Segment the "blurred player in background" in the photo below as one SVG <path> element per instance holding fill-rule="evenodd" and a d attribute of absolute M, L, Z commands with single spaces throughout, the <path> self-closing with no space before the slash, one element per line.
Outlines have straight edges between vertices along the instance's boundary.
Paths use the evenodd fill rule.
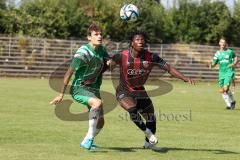
<path fill-rule="evenodd" d="M 87 133 L 80 145 L 81 147 L 86 149 L 90 149 L 94 146 L 93 142 L 94 138 L 100 131 L 103 128 L 104 122 L 102 103 L 99 90 L 102 83 L 102 74 L 104 70 L 106 62 L 105 61 L 109 57 L 105 47 L 102 44 L 102 29 L 97 25 L 93 24 L 89 26 L 87 33 L 88 37 L 89 43 L 81 46 L 77 51 L 74 56 L 70 65 L 70 66 L 65 75 L 62 88 L 60 95 L 53 99 L 50 104 L 56 105 L 60 103 L 63 99 L 66 88 L 68 84 L 73 73 L 75 73 L 75 76 L 71 86 L 71 90 L 70 91 L 73 98 L 75 100 L 79 103 L 83 104 L 87 106 L 89 110 L 89 128 Z"/>
<path fill-rule="evenodd" d="M 154 114 L 154 108 L 152 102 L 145 89 L 143 85 L 144 85 L 153 67 L 153 66 L 157 66 L 166 71 L 175 77 L 191 84 L 194 84 L 194 81 L 189 78 L 184 76 L 173 67 L 156 54 L 150 52 L 144 49 L 145 46 L 146 36 L 143 32 L 135 31 L 130 36 L 130 48 L 119 53 L 113 56 L 110 65 L 111 70 L 118 64 L 120 67 L 120 79 L 119 84 L 116 90 L 116 95 L 117 99 L 122 107 L 129 113 L 131 119 L 139 129 L 143 131 L 145 135 L 145 139 L 144 148 L 149 148 L 154 149 L 156 144 L 159 140 L 155 137 L 156 127 L 156 118 Z M 143 116 L 146 121 L 145 124 L 142 118 Z"/>
<path fill-rule="evenodd" d="M 218 63 L 219 67 L 219 77 L 218 82 L 221 89 L 220 88 L 220 93 L 222 93 L 222 96 L 227 106 L 226 109 L 234 109 L 235 107 L 236 101 L 235 101 L 231 92 L 230 87 L 231 84 L 234 80 L 235 72 L 235 68 L 238 62 L 238 59 L 232 49 L 228 48 L 227 47 L 227 43 L 225 39 L 223 38 L 222 37 L 219 41 L 219 44 L 220 48 L 214 55 L 212 62 L 209 66 L 211 68 L 217 65 Z"/>

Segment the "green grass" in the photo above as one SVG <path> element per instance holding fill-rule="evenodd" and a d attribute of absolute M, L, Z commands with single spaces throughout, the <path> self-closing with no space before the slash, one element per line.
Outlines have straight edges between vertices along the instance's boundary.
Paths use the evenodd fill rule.
<path fill-rule="evenodd" d="M 38 79 L 15 79 L 8 78 L 0 80 L 0 160 L 43 160 L 47 159 L 52 160 L 91 160 L 122 159 L 135 160 L 139 159 L 186 160 L 200 160 L 204 159 L 215 160 L 238 160 L 240 157 L 240 112 L 239 107 L 233 111 L 229 111 L 225 110 L 225 105 L 220 94 L 218 94 L 218 88 L 216 83 L 199 83 L 195 86 L 191 86 L 185 83 L 177 82 L 170 82 L 173 86 L 173 90 L 165 95 L 154 97 L 152 98 L 156 112 L 159 116 L 157 124 L 157 136 L 159 140 L 158 146 L 165 148 L 165 152 L 157 152 L 142 149 L 143 141 L 143 133 L 132 124 L 129 120 L 121 120 L 127 114 L 123 109 L 118 106 L 112 111 L 105 115 L 105 119 L 106 123 L 103 130 L 94 141 L 103 148 L 97 151 L 91 152 L 79 148 L 79 142 L 85 136 L 87 128 L 87 121 L 76 121 L 76 117 L 71 120 L 71 115 L 69 121 L 65 121 L 58 118 L 55 113 L 55 107 L 48 105 L 49 101 L 58 94 L 48 86 L 48 80 Z M 86 108 L 74 103 L 69 110 L 73 114 L 77 114 L 81 112 L 86 112 Z M 102 90 L 114 93 L 110 81 L 104 80 Z M 111 107 L 112 99 L 113 95 L 104 96 L 106 107 Z M 239 101 L 240 97 L 238 90 L 234 97 Z M 168 115 L 168 121 L 162 114 Z M 65 99 L 72 99 L 69 95 Z M 174 114 L 175 119 L 171 118 Z M 177 116 L 186 116 L 184 117 L 176 117 Z"/>

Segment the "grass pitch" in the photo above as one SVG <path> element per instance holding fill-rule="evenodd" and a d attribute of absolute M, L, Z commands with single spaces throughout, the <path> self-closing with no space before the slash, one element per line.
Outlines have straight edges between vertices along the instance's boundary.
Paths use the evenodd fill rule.
<path fill-rule="evenodd" d="M 58 93 L 49 87 L 48 80 L 36 79 L 20 79 L 2 78 L 0 82 L 0 160 L 46 160 L 104 160 L 108 159 L 127 160 L 151 159 L 174 160 L 200 160 L 204 159 L 217 160 L 236 160 L 240 159 L 240 127 L 239 123 L 240 119 L 240 98 L 238 88 L 234 96 L 237 101 L 237 108 L 232 111 L 225 110 L 225 105 L 221 96 L 218 92 L 217 83 L 199 83 L 195 86 L 191 86 L 185 83 L 179 82 L 170 82 L 173 86 L 173 90 L 166 94 L 159 96 L 152 97 L 158 119 L 157 124 L 157 136 L 159 140 L 158 146 L 164 149 L 160 152 L 149 150 L 142 149 L 144 139 L 143 133 L 130 121 L 126 112 L 118 106 L 114 108 L 114 90 L 109 80 L 104 80 L 102 90 L 110 92 L 102 98 L 104 98 L 104 102 L 111 111 L 105 114 L 105 125 L 103 131 L 96 137 L 95 141 L 101 148 L 95 151 L 88 151 L 84 150 L 79 147 L 80 140 L 85 136 L 87 129 L 88 121 L 78 121 L 82 119 L 77 115 L 87 111 L 86 108 L 74 102 L 68 110 L 58 110 L 48 104 L 51 99 L 55 97 Z M 64 98 L 71 100 L 69 95 Z"/>

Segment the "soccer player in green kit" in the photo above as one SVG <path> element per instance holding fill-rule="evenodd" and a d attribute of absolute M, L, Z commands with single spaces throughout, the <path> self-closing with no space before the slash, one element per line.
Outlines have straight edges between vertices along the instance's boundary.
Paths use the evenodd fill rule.
<path fill-rule="evenodd" d="M 104 122 L 102 103 L 99 90 L 102 82 L 102 74 L 106 65 L 106 61 L 109 57 L 105 47 L 102 44 L 102 33 L 101 28 L 97 25 L 93 24 L 89 26 L 87 33 L 88 37 L 89 43 L 83 45 L 77 50 L 67 71 L 64 77 L 62 89 L 60 94 L 51 101 L 50 104 L 55 105 L 59 104 L 63 99 L 66 88 L 72 76 L 75 72 L 75 76 L 71 88 L 70 92 L 74 100 L 75 100 L 79 103 L 83 104 L 87 106 L 89 110 L 89 128 L 85 138 L 83 140 L 80 145 L 82 148 L 89 149 L 93 148 L 94 146 L 93 142 L 94 138 L 100 131 L 103 128 Z"/>
<path fill-rule="evenodd" d="M 230 90 L 230 86 L 232 81 L 233 81 L 235 73 L 235 68 L 238 62 L 238 59 L 232 49 L 227 48 L 227 44 L 225 39 L 223 38 L 221 38 L 219 42 L 220 49 L 216 52 L 213 58 L 212 62 L 209 67 L 211 68 L 217 65 L 218 63 L 219 67 L 219 77 L 218 82 L 221 89 L 220 88 L 220 93 L 222 93 L 223 98 L 227 106 L 226 109 L 234 109 L 235 107 L 236 102 L 233 98 L 233 96 Z"/>

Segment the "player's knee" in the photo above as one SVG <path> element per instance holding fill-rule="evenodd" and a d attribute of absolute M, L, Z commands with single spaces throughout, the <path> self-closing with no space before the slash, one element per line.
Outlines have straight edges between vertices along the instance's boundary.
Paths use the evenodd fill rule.
<path fill-rule="evenodd" d="M 229 91 L 229 87 L 227 86 L 226 86 L 223 88 L 223 92 L 228 92 Z"/>
<path fill-rule="evenodd" d="M 91 98 L 89 101 L 89 105 L 94 108 L 100 108 L 102 105 L 102 100 L 98 98 Z"/>

